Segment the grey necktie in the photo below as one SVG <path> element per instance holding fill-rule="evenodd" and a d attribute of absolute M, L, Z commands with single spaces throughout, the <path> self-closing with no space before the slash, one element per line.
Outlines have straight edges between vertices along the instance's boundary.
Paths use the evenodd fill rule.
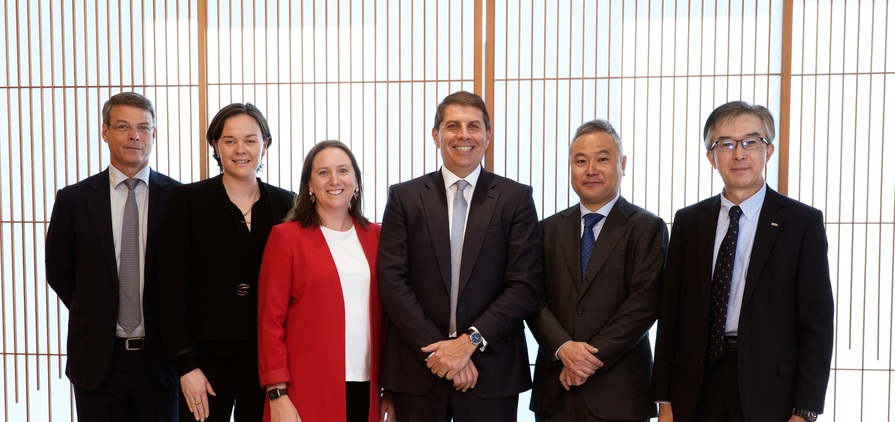
<path fill-rule="evenodd" d="M 470 184 L 462 179 L 455 182 L 456 190 L 452 206 L 451 241 L 451 275 L 449 335 L 455 335 L 457 330 L 456 325 L 456 315 L 458 299 L 460 270 L 463 245 L 465 223 L 468 205 L 463 191 Z"/>
<path fill-rule="evenodd" d="M 139 217 L 136 199 L 136 195 L 134 190 L 139 182 L 137 178 L 129 178 L 123 182 L 128 187 L 128 194 L 124 209 L 120 242 L 119 285 L 119 305 L 118 322 L 124 331 L 130 333 L 138 326 L 141 320 L 140 285 L 140 257 L 139 234 Z"/>

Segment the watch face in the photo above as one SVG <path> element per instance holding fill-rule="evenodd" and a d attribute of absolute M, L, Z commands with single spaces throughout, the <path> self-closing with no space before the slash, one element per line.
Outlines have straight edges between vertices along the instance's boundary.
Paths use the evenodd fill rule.
<path fill-rule="evenodd" d="M 275 388 L 268 391 L 268 395 L 271 400 L 277 399 L 280 398 L 285 390 L 277 388 Z"/>
<path fill-rule="evenodd" d="M 470 334 L 470 338 L 471 342 L 479 346 L 482 342 L 482 338 L 481 334 L 477 332 L 474 332 Z"/>

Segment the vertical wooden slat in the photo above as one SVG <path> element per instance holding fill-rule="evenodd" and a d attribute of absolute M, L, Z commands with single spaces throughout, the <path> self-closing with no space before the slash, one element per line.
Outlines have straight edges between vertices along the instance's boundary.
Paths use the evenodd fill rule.
<path fill-rule="evenodd" d="M 783 4 L 783 14 L 781 58 L 780 115 L 778 121 L 779 128 L 778 133 L 777 149 L 779 165 L 778 182 L 778 190 L 781 194 L 788 195 L 789 191 L 789 169 L 790 151 L 789 138 L 792 112 L 791 111 L 792 56 L 793 32 L 793 5 L 792 0 L 785 0 Z"/>

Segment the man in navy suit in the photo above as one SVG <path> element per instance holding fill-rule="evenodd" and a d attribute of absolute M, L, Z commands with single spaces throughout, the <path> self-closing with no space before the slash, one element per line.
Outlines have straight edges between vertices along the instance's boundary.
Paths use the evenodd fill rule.
<path fill-rule="evenodd" d="M 653 398 L 659 402 L 659 421 L 788 421 L 796 422 L 813 421 L 823 410 L 832 354 L 834 309 L 827 254 L 827 243 L 821 211 L 781 195 L 766 185 L 763 172 L 774 151 L 774 119 L 767 107 L 736 101 L 721 105 L 710 114 L 704 128 L 705 155 L 724 181 L 723 193 L 678 211 L 673 222 L 661 299 L 652 390 Z"/>
<path fill-rule="evenodd" d="M 531 384 L 523 321 L 535 308 L 543 268 L 537 214 L 531 188 L 483 170 L 481 162 L 491 138 L 491 121 L 483 99 L 476 94 L 460 91 L 447 96 L 437 108 L 432 136 L 445 164 L 440 170 L 391 187 L 383 219 L 379 255 L 379 291 L 389 322 L 384 346 L 380 381 L 383 388 L 394 392 L 395 414 L 402 421 L 511 421 L 516 419 L 519 393 L 530 388 Z"/>
<path fill-rule="evenodd" d="M 645 421 L 656 415 L 656 407 L 649 395 L 652 354 L 648 332 L 656 320 L 668 233 L 665 221 L 628 201 L 619 193 L 626 166 L 626 158 L 620 137 L 609 121 L 597 119 L 584 123 L 577 129 L 569 150 L 571 184 L 581 202 L 542 221 L 541 228 L 544 244 L 544 273 L 543 298 L 537 310 L 527 321 L 540 346 L 535 367 L 531 406 L 538 421 Z"/>
<path fill-rule="evenodd" d="M 173 366 L 163 358 L 160 348 L 154 297 L 160 293 L 153 290 L 155 269 L 153 265 L 160 223 L 169 192 L 178 182 L 149 168 L 149 158 L 156 136 L 156 114 L 152 104 L 145 96 L 132 92 L 124 92 L 112 96 L 104 105 L 102 112 L 102 136 L 109 148 L 111 165 L 104 171 L 58 191 L 46 239 L 46 266 L 48 283 L 69 310 L 69 322 L 66 373 L 73 385 L 79 421 L 176 421 L 178 399 L 177 376 Z M 138 273 L 133 279 L 139 283 L 132 306 L 119 308 L 119 295 L 124 288 L 119 286 L 119 272 L 123 226 L 129 194 L 136 200 L 137 220 Z M 136 326 L 132 328 L 118 319 L 120 310 L 139 316 L 130 319 Z M 129 193 L 129 183 L 134 191 Z"/>

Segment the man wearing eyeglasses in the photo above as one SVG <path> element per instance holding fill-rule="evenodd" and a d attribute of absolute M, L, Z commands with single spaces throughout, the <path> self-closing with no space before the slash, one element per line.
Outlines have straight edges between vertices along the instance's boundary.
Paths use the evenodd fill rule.
<path fill-rule="evenodd" d="M 46 239 L 46 270 L 48 282 L 69 311 L 66 373 L 73 385 L 79 421 L 175 421 L 177 416 L 178 378 L 175 369 L 163 356 L 159 347 L 155 295 L 164 293 L 153 291 L 155 269 L 153 263 L 162 215 L 170 190 L 180 183 L 149 168 L 149 159 L 156 136 L 154 106 L 145 96 L 131 92 L 113 95 L 104 105 L 102 112 L 102 136 L 110 151 L 110 165 L 106 170 L 58 191 Z"/>
<path fill-rule="evenodd" d="M 830 370 L 833 341 L 833 303 L 822 211 L 781 195 L 766 185 L 763 172 L 774 151 L 774 120 L 768 108 L 735 100 L 719 107 L 710 114 L 703 129 L 706 157 L 724 181 L 723 193 L 678 211 L 673 221 L 661 299 L 652 390 L 653 397 L 659 404 L 659 421 L 814 421 L 822 411 Z"/>

